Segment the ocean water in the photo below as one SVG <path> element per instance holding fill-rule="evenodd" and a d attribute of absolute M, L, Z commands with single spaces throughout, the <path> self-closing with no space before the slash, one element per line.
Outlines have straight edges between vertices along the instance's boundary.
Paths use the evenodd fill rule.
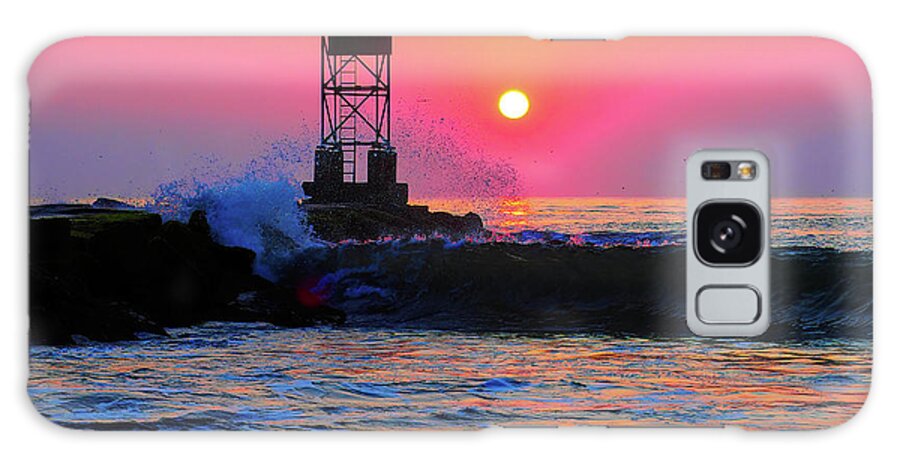
<path fill-rule="evenodd" d="M 823 428 L 846 421 L 863 404 L 870 380 L 871 338 L 844 329 L 871 326 L 871 294 L 854 284 L 852 288 L 807 287 L 796 305 L 806 305 L 797 327 L 815 326 L 809 315 L 823 314 L 816 337 L 762 341 L 614 335 L 590 329 L 590 318 L 576 330 L 542 332 L 486 329 L 474 313 L 472 330 L 434 330 L 421 318 L 453 318 L 461 308 L 409 313 L 395 309 L 402 322 L 347 306 L 353 323 L 341 328 L 281 329 L 263 324 L 214 323 L 170 330 L 171 336 L 116 343 L 87 342 L 67 347 L 32 346 L 28 391 L 38 410 L 55 422 L 71 427 L 105 429 L 465 429 L 493 426 L 644 425 L 712 426 L 732 425 L 753 428 Z M 531 199 L 500 200 L 489 205 L 455 201 L 428 201 L 433 210 L 482 213 L 487 226 L 521 247 L 515 255 L 494 243 L 444 244 L 437 255 L 442 262 L 462 266 L 477 258 L 479 277 L 501 256 L 511 265 L 539 262 L 551 270 L 560 256 L 595 262 L 597 247 L 683 249 L 683 202 L 669 199 Z M 773 201 L 773 247 L 788 266 L 795 259 L 839 278 L 844 266 L 871 267 L 871 201 L 867 199 L 793 199 Z M 359 268 L 340 269 L 326 276 L 354 293 L 335 300 L 348 305 L 390 298 L 391 292 L 417 285 L 401 279 L 393 284 L 377 271 L 387 265 L 409 270 L 441 269 L 430 265 L 428 243 L 339 245 L 333 252 Z M 548 274 L 493 276 L 498 291 L 513 277 L 523 279 L 511 287 L 513 294 L 539 290 Z M 540 314 L 536 300 L 503 299 L 521 306 L 503 307 L 501 315 L 511 321 Z M 466 287 L 447 294 L 464 302 Z M 603 311 L 602 302 L 587 311 Z"/>
<path fill-rule="evenodd" d="M 733 425 L 757 428 L 823 428 L 850 418 L 864 401 L 870 379 L 871 343 L 860 340 L 829 340 L 792 344 L 731 341 L 624 339 L 600 336 L 560 335 L 531 336 L 514 334 L 330 329 L 288 330 L 261 325 L 209 323 L 199 327 L 172 330 L 173 338 L 56 348 L 33 347 L 29 391 L 41 413 L 66 426 L 102 429 L 462 429 L 491 426 L 642 425 L 720 426 Z"/>
<path fill-rule="evenodd" d="M 662 235 L 669 239 L 668 244 L 685 244 L 685 201 L 681 198 L 574 197 L 570 198 L 521 198 L 474 202 L 468 200 L 448 199 L 421 200 L 434 210 L 447 211 L 458 214 L 474 211 L 478 212 L 489 229 L 515 235 L 524 231 L 548 231 L 575 236 L 589 236 L 604 233 L 618 233 L 634 235 Z M 771 201 L 772 229 L 772 247 L 807 247 L 832 248 L 844 251 L 869 251 L 872 247 L 872 200 L 867 198 L 776 198 Z"/>

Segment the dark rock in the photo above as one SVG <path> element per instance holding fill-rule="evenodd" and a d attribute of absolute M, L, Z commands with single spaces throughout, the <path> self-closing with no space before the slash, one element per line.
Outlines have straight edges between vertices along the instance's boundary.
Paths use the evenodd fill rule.
<path fill-rule="evenodd" d="M 304 204 L 303 207 L 307 214 L 307 218 L 315 233 L 321 239 L 333 242 L 339 242 L 345 240 L 375 240 L 388 237 L 397 238 L 416 236 L 441 236 L 453 239 L 479 236 L 487 233 L 479 216 L 474 213 L 458 216 L 443 212 L 429 212 L 427 206 L 377 206 L 357 204 Z"/>
<path fill-rule="evenodd" d="M 207 220 L 206 213 L 200 209 L 192 213 L 188 222 L 188 226 L 192 231 L 205 237 L 210 237 L 211 230 Z"/>
<path fill-rule="evenodd" d="M 95 299 L 88 291 L 83 281 L 72 275 L 63 278 L 37 266 L 32 266 L 30 274 L 30 320 L 29 341 L 33 344 L 49 344 L 53 345 L 68 344 L 74 341 L 73 336 L 80 335 L 96 341 L 115 341 L 133 339 L 135 334 L 143 332 L 162 335 L 166 335 L 165 329 L 149 319 L 130 304 L 124 302 Z"/>
<path fill-rule="evenodd" d="M 475 230 L 482 230 L 484 227 L 483 222 L 480 216 L 472 212 L 469 212 L 463 216 L 463 219 L 467 225 L 468 228 Z"/>
<path fill-rule="evenodd" d="M 30 268 L 30 341 L 34 344 L 65 344 L 73 342 L 73 335 L 100 341 L 133 340 L 139 332 L 165 334 L 163 327 L 183 326 L 208 321 L 257 321 L 292 327 L 343 323 L 343 313 L 332 308 L 303 306 L 294 297 L 292 289 L 278 286 L 252 273 L 255 253 L 247 249 L 220 245 L 211 238 L 205 212 L 195 211 L 187 224 L 174 221 L 163 223 L 159 215 L 133 210 L 94 209 L 80 205 L 32 208 Z"/>
<path fill-rule="evenodd" d="M 192 224 L 169 221 L 162 226 L 157 234 L 148 243 L 149 248 L 147 270 L 149 281 L 147 288 L 153 289 L 153 293 L 147 296 L 149 305 L 147 309 L 155 319 L 167 325 L 182 325 L 222 318 L 220 313 L 223 306 L 234 299 L 241 292 L 252 287 L 252 268 L 255 255 L 251 250 L 220 245 L 212 241 L 208 235 L 197 231 L 207 229 L 200 222 L 202 216 L 194 215 Z"/>
<path fill-rule="evenodd" d="M 70 246 L 71 223 L 67 218 L 61 217 L 34 220 L 30 221 L 30 239 L 31 251 L 30 258 L 32 262 L 54 267 L 71 259 Z"/>
<path fill-rule="evenodd" d="M 99 197 L 90 205 L 95 208 L 114 209 L 135 209 L 135 206 L 132 205 L 120 200 L 109 198 Z"/>
<path fill-rule="evenodd" d="M 255 321 L 264 320 L 280 326 L 289 327 L 305 327 L 323 324 L 336 325 L 344 323 L 346 319 L 345 314 L 341 311 L 331 307 L 321 305 L 312 307 L 302 305 L 289 290 L 272 285 L 268 287 L 242 293 L 235 300 L 229 304 L 230 318 L 234 320 Z"/>

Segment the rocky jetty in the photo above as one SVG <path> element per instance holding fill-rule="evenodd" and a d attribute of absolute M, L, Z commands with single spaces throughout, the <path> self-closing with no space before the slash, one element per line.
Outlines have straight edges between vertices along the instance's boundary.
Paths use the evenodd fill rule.
<path fill-rule="evenodd" d="M 474 213 L 458 216 L 443 212 L 430 212 L 427 206 L 369 206 L 358 204 L 305 204 L 301 207 L 306 211 L 307 219 L 317 237 L 332 242 L 339 242 L 345 240 L 374 240 L 385 237 L 433 236 L 438 235 L 453 239 L 476 236 L 489 233 L 484 229 L 481 218 Z"/>
<path fill-rule="evenodd" d="M 98 205 L 44 205 L 31 207 L 30 292 L 30 343 L 35 344 L 68 344 L 81 337 L 97 341 L 131 340 L 144 333 L 165 335 L 165 327 L 185 326 L 210 321 L 257 321 L 292 327 L 343 323 L 344 313 L 326 306 L 309 307 L 299 302 L 293 289 L 280 286 L 253 273 L 254 252 L 248 249 L 219 245 L 211 238 L 209 226 L 202 211 L 194 212 L 188 223 L 162 220 L 159 215 L 105 201 Z"/>

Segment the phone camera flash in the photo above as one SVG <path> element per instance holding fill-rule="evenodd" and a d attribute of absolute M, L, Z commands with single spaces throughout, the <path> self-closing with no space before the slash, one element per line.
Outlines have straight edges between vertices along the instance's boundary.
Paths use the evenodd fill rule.
<path fill-rule="evenodd" d="M 753 180 L 756 176 L 756 164 L 752 162 L 740 162 L 737 166 L 737 170 L 738 177 L 742 180 Z"/>

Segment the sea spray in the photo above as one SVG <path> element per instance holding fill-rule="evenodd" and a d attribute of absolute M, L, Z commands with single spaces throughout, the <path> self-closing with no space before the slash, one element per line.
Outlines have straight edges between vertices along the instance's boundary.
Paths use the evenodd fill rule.
<path fill-rule="evenodd" d="M 262 152 L 241 162 L 230 162 L 215 155 L 193 156 L 202 160 L 174 180 L 159 185 L 153 193 L 147 207 L 167 220 L 187 221 L 194 210 L 205 210 L 214 240 L 224 245 L 248 248 L 256 252 L 255 271 L 266 278 L 277 280 L 279 268 L 288 265 L 296 254 L 320 244 L 314 239 L 305 215 L 297 203 L 304 197 L 301 182 L 312 175 L 312 156 L 317 136 L 312 126 L 302 121 L 293 134 L 262 142 L 264 146 Z"/>
<path fill-rule="evenodd" d="M 395 121 L 392 141 L 398 150 L 399 175 L 402 180 L 409 183 L 411 197 L 420 199 L 453 198 L 465 200 L 472 209 L 480 214 L 500 208 L 503 202 L 521 194 L 518 171 L 502 154 L 487 153 L 475 142 L 481 138 L 478 133 L 482 129 L 471 125 L 467 121 L 433 116 L 424 108 L 418 105 L 407 106 L 397 105 L 402 108 L 394 113 Z"/>
<path fill-rule="evenodd" d="M 213 239 L 222 245 L 246 248 L 255 251 L 254 272 L 273 281 L 278 279 L 277 269 L 289 263 L 294 255 L 303 249 L 316 244 L 304 213 L 299 207 L 298 201 L 303 197 L 302 187 L 286 180 L 259 180 L 248 174 L 242 177 L 208 183 L 180 181 L 175 181 L 160 186 L 147 206 L 148 210 L 162 215 L 165 220 L 187 221 L 191 213 L 198 210 L 205 211 Z"/>
<path fill-rule="evenodd" d="M 179 179 L 159 185 L 147 208 L 161 214 L 166 219 L 187 220 L 192 212 L 199 209 L 205 210 L 215 239 L 225 245 L 249 248 L 257 252 L 256 271 L 267 278 L 274 279 L 280 277 L 278 272 L 302 251 L 323 243 L 316 240 L 298 201 L 305 196 L 300 183 L 312 177 L 312 155 L 314 151 L 316 137 L 305 124 L 300 136 L 287 136 L 268 142 L 261 155 L 239 163 L 228 162 L 211 155 L 200 157 L 204 161 Z M 432 130 L 424 130 L 424 121 L 416 120 L 415 129 L 398 132 L 398 149 L 402 151 L 401 176 L 429 196 L 452 194 L 466 199 L 473 207 L 484 206 L 488 209 L 495 203 L 518 192 L 515 169 L 503 162 L 496 162 L 481 154 L 462 149 L 456 138 L 461 135 L 459 127 L 447 121 L 431 121 Z M 452 182 L 443 181 L 435 173 L 455 171 Z"/>
<path fill-rule="evenodd" d="M 304 195 L 299 184 L 289 179 L 260 179 L 252 172 L 239 177 L 221 180 L 213 183 L 194 183 L 188 187 L 181 181 L 161 187 L 152 207 L 168 218 L 183 220 L 194 210 L 205 210 L 214 240 L 224 245 L 247 248 L 256 252 L 255 272 L 267 278 L 277 280 L 277 270 L 290 262 L 293 256 L 302 250 L 317 245 L 303 212 L 297 203 Z"/>

